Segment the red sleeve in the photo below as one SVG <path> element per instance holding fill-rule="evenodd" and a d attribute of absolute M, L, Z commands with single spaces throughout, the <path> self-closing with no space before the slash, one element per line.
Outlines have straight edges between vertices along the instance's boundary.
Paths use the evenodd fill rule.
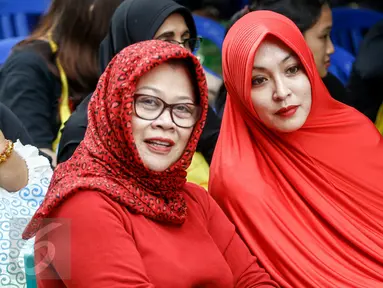
<path fill-rule="evenodd" d="M 108 198 L 96 192 L 80 192 L 67 200 L 52 216 L 57 222 L 59 218 L 70 219 L 64 223 L 70 229 L 58 228 L 48 233 L 48 240 L 55 253 L 51 262 L 54 269 L 67 287 L 117 288 L 130 287 L 144 288 L 155 287 L 149 281 L 140 255 L 130 232 L 130 228 L 122 206 L 112 204 Z M 37 272 L 39 287 L 55 287 L 52 280 L 44 280 Z M 35 252 L 36 256 L 41 258 L 38 254 L 44 253 L 43 249 L 39 251 L 39 241 L 44 241 L 43 237 L 36 236 Z M 68 238 L 68 231 L 71 231 Z"/>
<path fill-rule="evenodd" d="M 224 256 L 232 271 L 234 278 L 235 287 L 239 288 L 244 287 L 257 287 L 262 288 L 279 287 L 278 284 L 272 281 L 268 273 L 258 265 L 256 257 L 252 256 L 248 248 L 236 232 L 233 224 L 231 223 L 222 210 L 210 195 L 208 195 L 208 205 L 209 233 L 222 251 Z"/>

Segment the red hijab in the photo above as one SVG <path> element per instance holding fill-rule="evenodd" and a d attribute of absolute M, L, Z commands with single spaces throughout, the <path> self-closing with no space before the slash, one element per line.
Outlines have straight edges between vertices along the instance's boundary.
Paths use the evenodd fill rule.
<path fill-rule="evenodd" d="M 151 219 L 167 223 L 182 224 L 187 216 L 187 209 L 183 195 L 183 189 L 190 189 L 186 181 L 186 170 L 190 163 L 203 128 L 207 112 L 208 98 L 206 82 L 202 67 L 196 57 L 180 46 L 157 40 L 152 40 L 131 45 L 120 52 L 110 63 L 98 82 L 98 86 L 90 101 L 88 117 L 89 124 L 84 139 L 76 150 L 71 159 L 58 166 L 54 173 L 51 183 L 44 201 L 35 214 L 23 234 L 24 240 L 33 237 L 46 217 L 69 197 L 82 190 L 95 191 L 105 194 L 134 213 L 142 214 Z M 186 59 L 193 63 L 193 74 L 199 87 L 199 102 L 202 108 L 202 116 L 196 124 L 186 148 L 180 159 L 163 172 L 156 172 L 146 168 L 140 158 L 133 139 L 131 123 L 133 111 L 133 96 L 137 82 L 143 74 L 170 59 Z"/>
<path fill-rule="evenodd" d="M 382 137 L 371 121 L 354 109 L 334 100 L 329 94 L 318 74 L 313 57 L 296 25 L 284 16 L 268 11 L 259 11 L 247 14 L 230 29 L 223 45 L 223 72 L 228 94 L 220 135 L 215 152 L 210 173 L 209 191 L 236 225 L 241 235 L 251 250 L 260 260 L 271 275 L 284 287 L 353 287 L 383 287 L 383 146 Z M 297 54 L 306 70 L 312 89 L 312 109 L 303 128 L 291 133 L 280 133 L 269 130 L 260 121 L 253 107 L 251 99 L 251 80 L 254 57 L 259 45 L 269 35 L 277 37 Z"/>

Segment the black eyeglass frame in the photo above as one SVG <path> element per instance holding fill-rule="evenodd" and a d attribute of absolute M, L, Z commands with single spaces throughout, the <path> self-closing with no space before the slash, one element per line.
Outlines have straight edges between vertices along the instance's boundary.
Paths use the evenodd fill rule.
<path fill-rule="evenodd" d="M 186 47 L 186 44 L 191 41 L 195 41 L 195 45 L 193 46 L 190 45 L 193 53 L 197 51 L 200 47 L 200 45 L 203 41 L 203 38 L 201 37 L 198 37 L 194 38 L 190 38 L 186 39 L 181 42 L 177 41 L 178 40 L 163 39 L 159 38 L 159 40 L 165 41 L 174 44 L 183 45 L 181 46 Z"/>

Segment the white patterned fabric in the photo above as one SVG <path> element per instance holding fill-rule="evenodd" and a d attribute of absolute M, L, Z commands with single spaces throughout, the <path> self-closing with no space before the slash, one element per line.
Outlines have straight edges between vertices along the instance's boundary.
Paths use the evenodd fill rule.
<path fill-rule="evenodd" d="M 17 192 L 12 193 L 0 188 L 0 288 L 13 288 L 26 287 L 26 281 L 24 267 L 24 253 L 33 253 L 34 238 L 27 241 L 21 239 L 21 235 L 25 227 L 43 200 L 47 190 L 53 173 L 48 160 L 44 156 L 39 156 L 37 148 L 29 145 L 24 146 L 17 140 L 14 150 L 26 161 L 29 173 L 28 185 L 24 188 Z"/>

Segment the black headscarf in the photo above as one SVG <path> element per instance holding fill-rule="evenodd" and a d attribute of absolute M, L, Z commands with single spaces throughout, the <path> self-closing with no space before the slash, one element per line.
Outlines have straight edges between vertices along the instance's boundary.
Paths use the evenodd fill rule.
<path fill-rule="evenodd" d="M 100 46 L 100 66 L 102 73 L 114 56 L 126 47 L 137 42 L 152 39 L 157 31 L 165 20 L 173 13 L 178 13 L 183 16 L 192 38 L 197 36 L 195 24 L 191 12 L 186 8 L 171 0 L 125 0 L 117 9 L 112 18 L 108 34 L 102 42 Z M 84 137 L 87 126 L 87 110 L 91 95 L 89 95 L 79 105 L 66 123 L 62 132 L 62 136 L 60 141 L 57 159 L 58 164 L 68 160 Z M 220 120 L 209 106 L 206 124 L 196 150 L 203 154 L 206 160 L 210 163 L 218 136 L 220 127 Z"/>
<path fill-rule="evenodd" d="M 116 54 L 126 47 L 135 43 L 142 41 L 153 39 L 155 34 L 163 23 L 171 14 L 176 13 L 181 14 L 184 18 L 192 39 L 197 36 L 196 27 L 191 12 L 186 8 L 171 0 L 125 0 L 116 10 L 112 18 L 109 32 L 106 37 L 102 42 L 100 46 L 100 61 L 101 71 L 103 72 L 108 64 Z"/>

